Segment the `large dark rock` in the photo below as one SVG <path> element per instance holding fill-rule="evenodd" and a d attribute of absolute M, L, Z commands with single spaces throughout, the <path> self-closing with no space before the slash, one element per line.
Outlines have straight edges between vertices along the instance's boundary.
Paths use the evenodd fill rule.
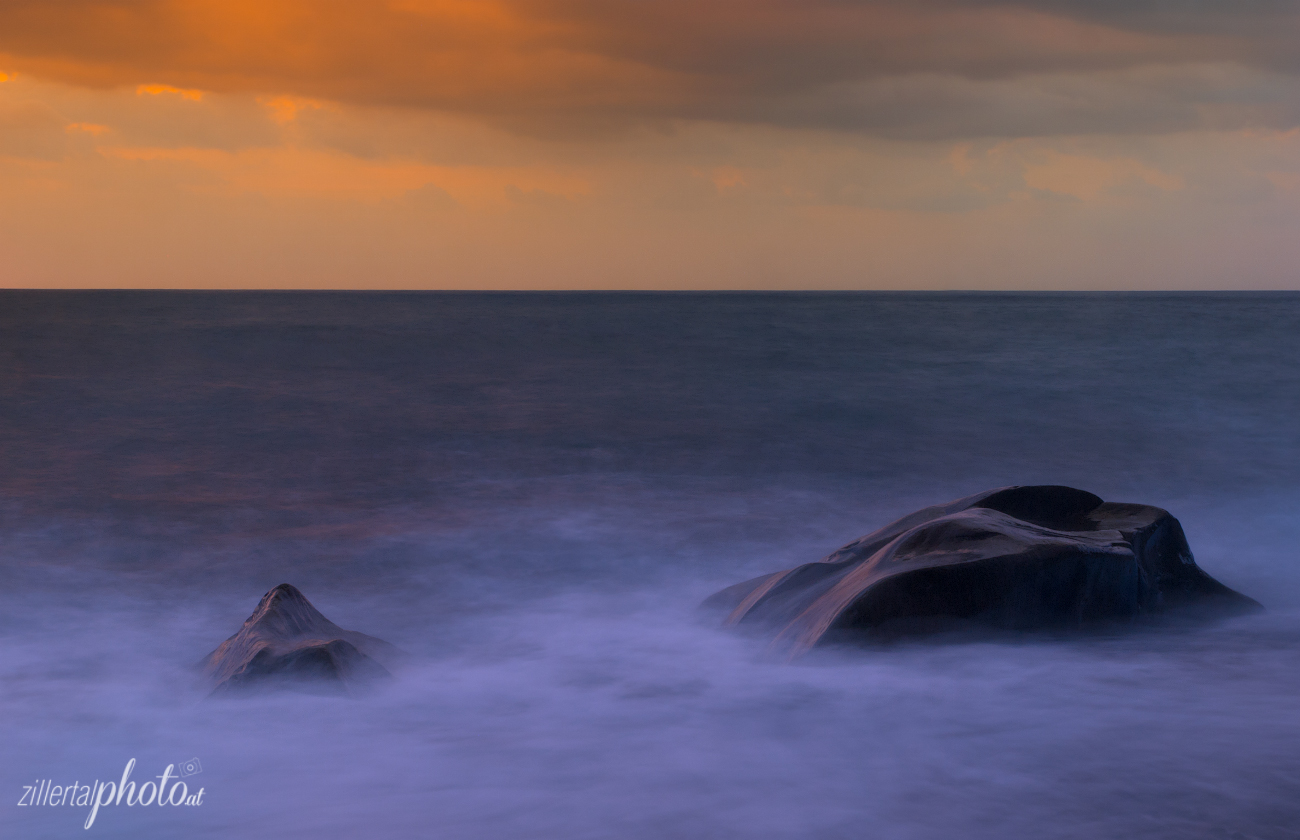
<path fill-rule="evenodd" d="M 392 665 L 402 656 L 398 649 L 384 641 L 361 633 L 342 629 L 327 619 L 293 585 L 281 584 L 265 594 L 252 614 L 237 633 L 226 640 L 199 664 L 204 674 L 216 693 L 259 687 L 288 687 L 327 693 L 349 693 L 392 675 L 384 665 Z"/>
<path fill-rule="evenodd" d="M 1062 629 L 1176 611 L 1198 617 L 1261 610 L 1259 603 L 1217 582 L 1195 564 L 1179 521 L 1162 509 L 1146 505 L 1109 503 L 1090 493 L 1063 486 L 1019 486 L 993 490 L 918 511 L 849 544 L 821 560 L 737 584 L 711 596 L 704 605 L 727 610 L 726 624 L 759 626 L 775 634 L 774 646 L 793 656 L 823 642 L 891 636 L 964 627 L 990 627 L 1005 630 Z"/>

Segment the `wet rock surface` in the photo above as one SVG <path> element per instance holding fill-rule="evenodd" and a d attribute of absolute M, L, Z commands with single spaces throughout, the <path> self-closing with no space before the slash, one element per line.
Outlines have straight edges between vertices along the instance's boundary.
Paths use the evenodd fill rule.
<path fill-rule="evenodd" d="M 1198 620 L 1262 609 L 1257 602 L 1217 582 L 1196 565 L 1179 521 L 1163 509 L 1146 505 L 1105 502 L 1091 493 L 1063 486 L 1017 486 L 996 489 L 920 510 L 847 545 L 822 560 L 750 580 L 722 590 L 705 601 L 705 606 L 726 610 L 725 625 L 745 625 L 771 632 L 774 648 L 793 656 L 827 642 L 877 639 L 958 629 L 1035 630 L 1077 628 L 1171 613 Z"/>
<path fill-rule="evenodd" d="M 391 676 L 389 668 L 401 659 L 401 651 L 383 640 L 337 626 L 317 610 L 298 589 L 288 584 L 281 584 L 266 593 L 239 631 L 220 645 L 199 664 L 215 695 L 258 688 L 290 688 L 319 693 L 353 693 Z"/>

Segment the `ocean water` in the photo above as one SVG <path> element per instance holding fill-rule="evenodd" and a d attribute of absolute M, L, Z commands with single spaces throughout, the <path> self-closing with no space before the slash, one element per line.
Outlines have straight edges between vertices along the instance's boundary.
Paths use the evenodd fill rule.
<path fill-rule="evenodd" d="M 1300 828 L 1300 294 L 337 294 L 0 292 L 0 792 L 0 837 L 9 838 L 794 838 L 1295 838 Z M 1112 500 L 1159 504 L 1180 518 L 1201 567 L 1266 605 L 1267 612 L 1199 628 L 1063 639 L 1030 638 L 821 653 L 789 666 L 764 657 L 762 640 L 720 631 L 696 611 L 697 602 L 724 585 L 814 559 L 911 510 L 1003 484 L 1068 483 Z M 293 582 L 335 623 L 389 640 L 413 655 L 391 685 L 352 700 L 285 693 L 220 702 L 204 699 L 189 668 L 241 625 L 267 588 Z M 19 806 L 26 784 L 116 781 L 131 758 L 137 784 L 193 758 L 202 770 L 184 779 L 200 806 L 102 806 L 88 830 L 89 806 Z"/>

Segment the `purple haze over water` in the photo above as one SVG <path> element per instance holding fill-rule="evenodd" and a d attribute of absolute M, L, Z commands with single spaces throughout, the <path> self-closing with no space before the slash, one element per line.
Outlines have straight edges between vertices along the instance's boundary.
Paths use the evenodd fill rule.
<path fill-rule="evenodd" d="M 1300 295 L 0 293 L 0 743 L 4 743 L 0 836 L 20 838 L 744 838 L 1300 838 Z M 1180 517 L 1200 566 L 1266 605 L 1269 612 L 1194 630 L 1057 640 L 921 645 L 818 655 L 790 667 L 763 658 L 761 641 L 723 633 L 701 620 L 694 606 L 717 587 L 818 557 L 912 509 L 1003 484 L 1073 484 L 1110 500 L 1158 504 Z M 267 588 L 291 581 L 333 622 L 391 641 L 414 655 L 391 685 L 356 700 L 283 694 L 204 702 L 187 669 L 240 626 Z M 24 785 L 116 780 L 133 757 L 137 783 L 195 756 L 204 769 L 183 781 L 206 788 L 201 807 L 103 807 L 87 832 L 85 807 L 17 807 Z"/>

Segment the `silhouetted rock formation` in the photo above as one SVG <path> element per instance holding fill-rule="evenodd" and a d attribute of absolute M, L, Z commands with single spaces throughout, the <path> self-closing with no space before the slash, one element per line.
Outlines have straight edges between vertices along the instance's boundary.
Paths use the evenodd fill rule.
<path fill-rule="evenodd" d="M 200 666 L 217 693 L 253 687 L 279 685 L 314 691 L 347 693 L 379 679 L 391 676 L 385 665 L 394 663 L 400 656 L 398 649 L 379 639 L 338 627 L 326 618 L 293 585 L 281 584 L 265 594 L 252 614 L 238 631 L 204 659 Z"/>
<path fill-rule="evenodd" d="M 1199 616 L 1239 613 L 1262 608 L 1257 602 L 1217 582 L 1195 564 L 1179 521 L 1162 509 L 1145 505 L 1109 503 L 1090 493 L 1063 486 L 1019 486 L 993 490 L 918 511 L 839 549 L 824 559 L 734 585 L 710 597 L 704 605 L 729 610 L 725 623 L 761 626 L 775 632 L 774 646 L 794 656 L 822 642 L 859 637 L 875 638 L 973 625 L 1013 630 L 1078 627 L 1093 622 L 1130 619 L 1175 609 Z"/>

